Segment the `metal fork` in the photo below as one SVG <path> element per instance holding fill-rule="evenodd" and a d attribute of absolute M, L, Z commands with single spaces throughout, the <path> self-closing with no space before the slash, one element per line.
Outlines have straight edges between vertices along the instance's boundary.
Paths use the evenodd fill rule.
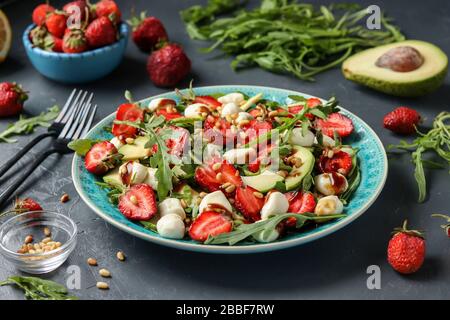
<path fill-rule="evenodd" d="M 97 109 L 97 105 L 92 107 L 90 98 L 86 102 L 75 104 L 66 115 L 67 116 L 66 122 L 56 139 L 54 140 L 51 148 L 37 157 L 19 178 L 14 181 L 0 196 L 0 208 L 20 186 L 43 161 L 53 153 L 64 154 L 74 152 L 67 147 L 68 142 L 84 136 L 88 131 L 92 124 Z M 63 115 L 64 121 L 66 117 Z"/>
<path fill-rule="evenodd" d="M 42 140 L 48 137 L 56 137 L 60 134 L 71 115 L 77 110 L 78 106 L 82 105 L 86 102 L 88 105 L 92 100 L 93 94 L 92 92 L 86 100 L 87 95 L 88 97 L 88 92 L 86 91 L 74 89 L 67 100 L 63 108 L 56 119 L 53 122 L 46 132 L 39 135 L 32 140 L 26 145 L 16 154 L 4 164 L 0 169 L 0 178 L 15 164 L 35 145 Z"/>

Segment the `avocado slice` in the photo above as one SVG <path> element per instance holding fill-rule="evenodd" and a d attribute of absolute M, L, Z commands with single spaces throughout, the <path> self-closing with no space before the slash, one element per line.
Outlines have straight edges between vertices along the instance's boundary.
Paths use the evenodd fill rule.
<path fill-rule="evenodd" d="M 119 189 L 123 189 L 124 187 L 124 183 L 123 185 L 122 180 L 119 173 L 119 167 L 116 167 L 104 176 L 103 177 L 103 181 L 108 184 Z"/>
<path fill-rule="evenodd" d="M 258 175 L 250 176 L 243 176 L 242 179 L 245 185 L 249 186 L 255 189 L 260 192 L 264 193 L 269 191 L 274 188 L 277 182 L 281 182 L 285 179 L 283 177 L 273 172 L 267 170 Z"/>
<path fill-rule="evenodd" d="M 148 138 L 144 137 L 138 137 L 134 140 L 134 144 L 126 144 L 119 148 L 118 152 L 123 155 L 122 161 L 123 160 L 124 161 L 141 159 L 148 156 L 150 151 L 150 149 L 146 149 L 144 145 L 148 142 Z"/>
<path fill-rule="evenodd" d="M 424 95 L 437 89 L 443 82 L 447 73 L 448 65 L 448 59 L 445 53 L 438 47 L 430 43 L 417 40 L 407 40 L 365 50 L 350 57 L 342 64 L 342 72 L 347 79 L 385 93 L 397 96 L 412 97 Z M 402 68 L 401 61 L 406 68 Z"/>
<path fill-rule="evenodd" d="M 292 156 L 300 159 L 302 163 L 300 167 L 296 167 L 290 172 L 288 177 L 287 177 L 285 182 L 287 191 L 293 190 L 297 188 L 301 185 L 303 178 L 307 175 L 311 173 L 314 167 L 315 160 L 314 156 L 311 151 L 304 147 L 295 145 L 293 147 L 294 152 Z"/>

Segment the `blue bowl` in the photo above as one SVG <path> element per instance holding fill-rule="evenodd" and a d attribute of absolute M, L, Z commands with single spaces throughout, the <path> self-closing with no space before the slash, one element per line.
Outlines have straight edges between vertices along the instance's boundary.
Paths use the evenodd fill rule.
<path fill-rule="evenodd" d="M 80 83 L 89 82 L 104 77 L 113 71 L 121 62 L 127 46 L 129 34 L 129 29 L 126 23 L 122 23 L 120 27 L 120 40 L 111 45 L 81 53 L 71 54 L 50 52 L 34 47 L 29 39 L 29 33 L 36 26 L 33 24 L 27 27 L 23 35 L 23 43 L 27 54 L 34 67 L 44 76 L 58 82 L 67 83 Z"/>

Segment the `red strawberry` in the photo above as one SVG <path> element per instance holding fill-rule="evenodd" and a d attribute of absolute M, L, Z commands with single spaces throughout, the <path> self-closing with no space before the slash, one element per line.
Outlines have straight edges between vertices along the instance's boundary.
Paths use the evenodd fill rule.
<path fill-rule="evenodd" d="M 342 114 L 338 113 L 332 113 L 328 115 L 327 119 L 323 119 L 317 118 L 315 124 L 315 128 L 322 131 L 322 133 L 330 137 L 334 137 L 335 130 L 340 137 L 346 137 L 350 135 L 353 131 L 354 127 L 351 119 Z"/>
<path fill-rule="evenodd" d="M 411 134 L 416 131 L 415 127 L 419 124 L 421 118 L 418 112 L 410 108 L 402 106 L 395 109 L 389 113 L 384 116 L 383 123 L 384 127 L 396 133 L 403 134 Z"/>
<path fill-rule="evenodd" d="M 316 203 L 314 196 L 309 192 L 304 193 L 300 191 L 293 192 L 289 192 L 285 194 L 286 197 L 289 203 L 289 207 L 288 212 L 293 213 L 299 213 L 299 214 L 308 212 L 313 213 L 315 209 Z M 295 227 L 296 221 L 295 217 L 291 217 L 286 220 L 286 226 L 291 227 Z"/>
<path fill-rule="evenodd" d="M 353 167 L 352 158 L 347 152 L 341 151 L 337 151 L 333 152 L 332 158 L 329 158 L 327 154 L 328 154 L 329 150 L 325 150 L 323 154 L 319 157 L 318 162 L 318 166 L 320 171 L 326 173 L 336 172 L 344 175 L 348 175 Z"/>
<path fill-rule="evenodd" d="M 2 82 L 0 85 L 0 117 L 12 116 L 20 113 L 23 109 L 23 104 L 28 98 L 27 94 L 23 90 L 20 85 L 13 83 L 6 82 Z"/>
<path fill-rule="evenodd" d="M 154 112 L 158 115 L 159 115 L 163 116 L 166 120 L 171 120 L 182 117 L 182 114 L 177 111 L 175 110 L 177 109 L 173 109 L 173 111 L 167 111 L 167 109 L 158 109 Z"/>
<path fill-rule="evenodd" d="M 125 121 L 130 121 L 135 122 L 144 120 L 144 113 L 142 109 L 138 105 L 134 103 L 124 103 L 118 107 L 116 116 L 116 120 Z M 128 137 L 134 137 L 137 133 L 137 128 L 124 124 L 113 124 L 112 131 L 113 135 L 117 136 L 117 137 L 121 136 L 125 138 Z"/>
<path fill-rule="evenodd" d="M 243 126 L 242 129 L 246 132 L 247 136 L 247 138 L 242 142 L 247 142 L 259 137 L 259 136 L 268 132 L 273 128 L 271 122 L 264 120 L 260 121 L 255 119 L 252 119 L 248 124 Z"/>
<path fill-rule="evenodd" d="M 191 62 L 181 47 L 176 44 L 169 44 L 153 52 L 149 57 L 147 63 L 147 70 L 150 78 L 156 86 L 165 87 L 173 87 L 188 75 L 191 69 Z"/>
<path fill-rule="evenodd" d="M 22 213 L 30 211 L 39 211 L 43 210 L 40 204 L 35 201 L 34 199 L 30 198 L 21 199 L 17 198 L 15 202 L 14 209 L 12 210 L 18 213 Z"/>
<path fill-rule="evenodd" d="M 208 115 L 203 124 L 204 128 L 204 135 L 211 143 L 220 144 L 225 144 L 225 142 L 235 142 L 236 133 L 231 132 L 231 123 L 222 118 L 215 117 L 211 115 Z"/>
<path fill-rule="evenodd" d="M 47 15 L 48 14 L 56 10 L 55 9 L 55 8 L 50 5 L 46 4 L 40 4 L 33 10 L 32 17 L 33 23 L 39 26 L 43 25 L 45 22 Z"/>
<path fill-rule="evenodd" d="M 101 1 L 95 4 L 95 12 L 97 17 L 103 17 L 112 18 L 112 19 L 115 23 L 119 23 L 121 20 L 121 12 L 118 6 L 114 1 L 110 0 L 101 0 Z"/>
<path fill-rule="evenodd" d="M 236 191 L 235 200 L 235 207 L 243 214 L 245 218 L 252 222 L 257 221 L 261 219 L 260 212 L 264 204 L 264 198 L 256 196 L 257 191 L 249 186 L 244 187 L 238 187 Z"/>
<path fill-rule="evenodd" d="M 223 161 L 220 167 L 217 172 L 219 173 L 220 172 L 221 173 L 221 177 L 219 181 L 222 184 L 226 183 L 230 183 L 235 186 L 237 187 L 242 185 L 242 180 L 239 174 L 239 171 L 231 164 L 225 161 Z"/>
<path fill-rule="evenodd" d="M 62 45 L 63 47 L 63 40 L 54 36 L 50 34 L 48 35 L 47 36 L 45 42 L 45 50 L 55 52 L 63 52 Z"/>
<path fill-rule="evenodd" d="M 197 167 L 195 174 L 195 179 L 198 184 L 207 190 L 211 192 L 215 191 L 220 189 L 221 185 L 228 183 L 237 187 L 242 185 L 242 180 L 237 169 L 231 164 L 225 161 L 223 161 L 220 166 L 220 167 L 215 170 L 213 168 L 214 162 L 207 165 Z"/>
<path fill-rule="evenodd" d="M 424 261 L 426 248 L 424 237 L 418 230 L 407 230 L 407 221 L 405 221 L 402 227 L 394 229 L 394 234 L 389 243 L 387 253 L 388 263 L 398 272 L 404 274 L 410 274 L 415 272 L 420 269 Z"/>
<path fill-rule="evenodd" d="M 119 157 L 118 151 L 114 145 L 108 141 L 103 141 L 93 145 L 90 149 L 85 156 L 85 166 L 88 171 L 94 174 L 98 175 L 102 175 L 111 169 L 117 164 Z"/>
<path fill-rule="evenodd" d="M 321 105 L 322 103 L 320 99 L 316 98 L 310 98 L 308 99 L 307 100 L 307 107 L 309 108 L 313 108 Z"/>
<path fill-rule="evenodd" d="M 84 0 L 78 0 L 67 3 L 63 7 L 63 11 L 69 16 L 73 14 L 74 14 L 76 9 L 73 8 L 77 7 L 79 9 L 80 13 L 80 23 L 82 23 L 86 18 L 86 12 L 90 13 L 89 12 L 89 8 L 86 1 Z"/>
<path fill-rule="evenodd" d="M 189 234 L 192 239 L 198 241 L 203 242 L 207 240 L 209 236 L 216 236 L 220 234 L 230 232 L 232 229 L 232 221 L 228 217 L 221 213 L 214 211 L 205 211 L 195 220 L 190 227 Z"/>
<path fill-rule="evenodd" d="M 169 153 L 173 155 L 175 155 L 179 157 L 183 155 L 187 146 L 189 139 L 190 134 L 188 130 L 184 128 L 174 126 L 170 126 L 171 131 L 172 129 L 173 138 L 168 139 L 165 141 L 166 145 L 169 149 Z"/>
<path fill-rule="evenodd" d="M 84 33 L 82 30 L 78 29 L 71 30 L 67 29 L 68 30 L 70 30 L 64 34 L 62 48 L 63 52 L 68 53 L 80 53 L 85 51 L 89 48 L 88 47 L 87 41 Z"/>
<path fill-rule="evenodd" d="M 117 38 L 117 33 L 116 29 L 114 25 L 109 18 L 103 16 L 96 19 L 90 23 L 86 29 L 85 33 L 88 44 L 91 48 L 96 48 L 108 45 L 116 42 Z"/>
<path fill-rule="evenodd" d="M 47 16 L 46 22 L 46 26 L 49 32 L 53 35 L 58 38 L 62 38 L 64 34 L 66 27 L 67 18 L 65 13 L 60 11 L 55 11 L 51 13 Z"/>
<path fill-rule="evenodd" d="M 155 17 L 146 17 L 146 12 L 141 12 L 140 17 L 133 16 L 131 20 L 127 21 L 133 28 L 132 36 L 133 40 L 140 50 L 146 52 L 150 52 L 155 49 L 160 42 L 164 42 L 168 40 L 168 36 L 164 27 L 161 21 Z"/>
<path fill-rule="evenodd" d="M 195 171 L 194 179 L 201 187 L 210 192 L 213 192 L 219 190 L 221 186 L 221 184 L 216 178 L 217 173 L 209 166 L 203 165 L 202 166 L 198 166 Z"/>
<path fill-rule="evenodd" d="M 132 220 L 145 221 L 151 219 L 157 212 L 157 204 L 154 191 L 149 185 L 145 184 L 138 184 L 133 186 L 124 194 L 119 197 L 119 202 L 118 207 L 120 212 L 127 218 Z"/>
<path fill-rule="evenodd" d="M 254 173 L 258 172 L 260 170 L 260 166 L 261 164 L 257 159 L 256 161 L 252 161 L 254 162 L 248 164 L 247 166 L 248 170 Z"/>
<path fill-rule="evenodd" d="M 194 100 L 194 103 L 201 103 L 207 105 L 211 110 L 215 110 L 222 105 L 218 100 L 211 96 L 196 96 Z"/>

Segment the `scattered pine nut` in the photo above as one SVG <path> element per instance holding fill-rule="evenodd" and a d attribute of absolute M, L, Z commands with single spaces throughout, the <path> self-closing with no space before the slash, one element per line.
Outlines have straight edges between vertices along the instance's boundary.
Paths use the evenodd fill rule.
<path fill-rule="evenodd" d="M 105 282 L 97 282 L 96 285 L 97 288 L 103 290 L 107 290 L 109 289 L 109 285 Z"/>
<path fill-rule="evenodd" d="M 99 272 L 100 276 L 105 277 L 111 277 L 111 274 L 109 270 L 105 269 L 100 269 Z"/>
<path fill-rule="evenodd" d="M 29 235 L 25 237 L 24 243 L 27 244 L 31 243 L 33 240 L 33 236 L 31 235 Z"/>
<path fill-rule="evenodd" d="M 44 235 L 47 237 L 49 237 L 51 234 L 51 232 L 49 228 L 47 227 L 45 227 L 43 231 L 44 231 Z"/>
<path fill-rule="evenodd" d="M 89 258 L 88 257 L 87 262 L 90 266 L 97 266 L 98 264 L 97 265 L 97 260 L 93 258 Z"/>
<path fill-rule="evenodd" d="M 117 259 L 121 261 L 124 261 L 125 260 L 125 256 L 123 252 L 122 251 L 118 251 L 116 255 Z"/>
<path fill-rule="evenodd" d="M 65 203 L 69 201 L 70 199 L 69 195 L 66 193 L 64 193 L 60 199 L 61 204 L 62 203 Z"/>

